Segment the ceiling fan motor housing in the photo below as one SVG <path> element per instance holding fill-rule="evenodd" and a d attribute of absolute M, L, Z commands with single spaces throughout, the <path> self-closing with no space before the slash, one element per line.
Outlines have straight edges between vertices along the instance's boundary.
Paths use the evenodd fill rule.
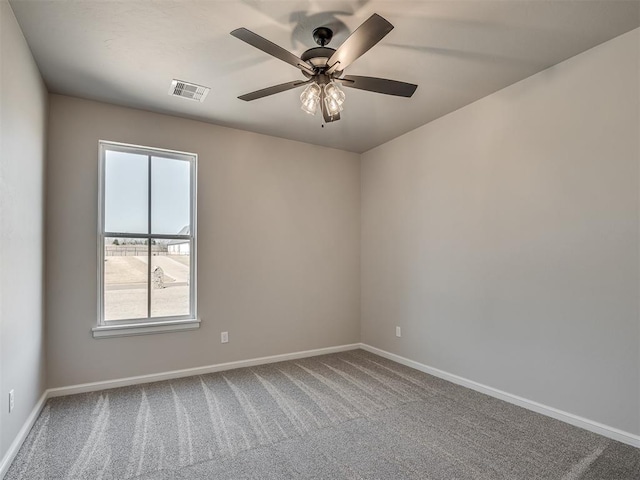
<path fill-rule="evenodd" d="M 327 27 L 318 27 L 313 30 L 313 37 L 315 41 L 319 46 L 307 50 L 302 54 L 300 58 L 314 67 L 316 72 L 315 76 L 303 71 L 303 74 L 308 78 L 316 77 L 320 74 L 324 74 L 324 72 L 328 67 L 327 63 L 336 50 L 326 46 L 331 40 L 333 36 L 333 31 Z M 343 72 L 336 72 L 330 77 L 336 77 Z"/>
<path fill-rule="evenodd" d="M 335 51 L 335 49 L 328 47 L 314 47 L 303 52 L 300 58 L 318 69 L 325 68 L 329 59 Z"/>

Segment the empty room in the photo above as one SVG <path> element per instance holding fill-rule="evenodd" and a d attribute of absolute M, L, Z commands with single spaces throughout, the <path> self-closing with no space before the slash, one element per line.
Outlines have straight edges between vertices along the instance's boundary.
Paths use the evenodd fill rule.
<path fill-rule="evenodd" d="M 640 480 L 640 0 L 463 0 L 415 1 L 346 0 L 0 0 L 0 480 L 90 479 L 119 480 L 221 479 Z"/>

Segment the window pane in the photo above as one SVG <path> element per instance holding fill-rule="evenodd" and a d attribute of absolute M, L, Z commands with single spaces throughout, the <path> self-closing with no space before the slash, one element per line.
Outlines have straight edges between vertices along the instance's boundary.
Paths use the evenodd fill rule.
<path fill-rule="evenodd" d="M 152 265 L 151 317 L 181 316 L 190 314 L 190 241 L 177 240 L 163 241 L 157 240 L 153 248 Z"/>
<path fill-rule="evenodd" d="M 148 233 L 148 156 L 106 150 L 105 155 L 105 232 L 132 233 Z"/>
<path fill-rule="evenodd" d="M 152 234 L 189 234 L 190 220 L 190 162 L 186 161 L 159 157 L 152 157 L 152 184 L 151 188 L 152 196 Z"/>
<path fill-rule="evenodd" d="M 148 245 L 145 245 L 146 240 L 121 238 L 107 238 L 105 240 L 104 273 L 104 320 L 138 319 L 147 317 L 148 299 Z"/>

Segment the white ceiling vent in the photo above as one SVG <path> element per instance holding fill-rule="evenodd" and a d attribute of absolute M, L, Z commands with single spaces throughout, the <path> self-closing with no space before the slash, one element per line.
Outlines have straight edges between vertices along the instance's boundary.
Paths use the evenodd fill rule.
<path fill-rule="evenodd" d="M 203 102 L 210 90 L 210 88 L 179 80 L 174 79 L 171 84 L 169 95 L 185 98 L 196 101 Z"/>

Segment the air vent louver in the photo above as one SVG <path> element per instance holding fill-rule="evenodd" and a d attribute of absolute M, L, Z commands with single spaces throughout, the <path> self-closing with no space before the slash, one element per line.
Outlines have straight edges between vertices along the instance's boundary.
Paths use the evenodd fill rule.
<path fill-rule="evenodd" d="M 196 101 L 203 102 L 211 88 L 179 80 L 174 79 L 171 84 L 169 95 L 176 96 Z"/>

